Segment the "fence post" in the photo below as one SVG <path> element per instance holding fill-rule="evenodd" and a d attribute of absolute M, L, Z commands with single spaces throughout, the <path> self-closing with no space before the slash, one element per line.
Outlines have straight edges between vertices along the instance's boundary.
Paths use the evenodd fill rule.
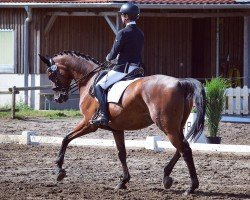
<path fill-rule="evenodd" d="M 223 115 L 227 113 L 228 112 L 227 107 L 228 109 L 228 89 L 226 89 L 224 95 L 225 95 L 224 104 L 223 110 L 222 113 Z"/>
<path fill-rule="evenodd" d="M 234 90 L 235 102 L 235 108 L 234 113 L 240 115 L 241 113 L 241 89 L 240 87 L 236 87 Z"/>
<path fill-rule="evenodd" d="M 12 115 L 11 116 L 13 120 L 15 117 L 15 105 L 16 99 L 15 101 L 16 97 L 16 86 L 13 86 L 12 89 L 12 109 L 11 107 Z"/>
<path fill-rule="evenodd" d="M 227 89 L 228 103 L 228 108 L 227 113 L 229 114 L 233 114 L 233 106 L 234 108 L 233 103 L 234 105 L 233 98 L 233 88 L 228 88 L 230 89 Z"/>
<path fill-rule="evenodd" d="M 244 86 L 242 90 L 242 94 L 243 108 L 243 114 L 245 115 L 249 114 L 248 105 L 248 95 L 249 97 L 248 87 L 246 86 Z"/>

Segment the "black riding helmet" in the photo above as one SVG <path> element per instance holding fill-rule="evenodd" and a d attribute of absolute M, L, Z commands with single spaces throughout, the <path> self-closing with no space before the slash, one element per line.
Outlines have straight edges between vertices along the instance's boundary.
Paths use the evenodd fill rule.
<path fill-rule="evenodd" d="M 123 4 L 120 9 L 120 11 L 117 11 L 121 14 L 127 14 L 130 20 L 137 20 L 139 18 L 140 10 L 138 6 L 130 2 Z"/>

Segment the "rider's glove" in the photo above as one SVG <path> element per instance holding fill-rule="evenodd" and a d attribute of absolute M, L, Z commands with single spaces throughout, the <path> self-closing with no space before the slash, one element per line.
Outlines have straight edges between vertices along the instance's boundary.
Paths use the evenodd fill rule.
<path fill-rule="evenodd" d="M 110 62 L 108 61 L 110 61 L 109 58 L 109 53 L 106 57 L 106 61 Z"/>

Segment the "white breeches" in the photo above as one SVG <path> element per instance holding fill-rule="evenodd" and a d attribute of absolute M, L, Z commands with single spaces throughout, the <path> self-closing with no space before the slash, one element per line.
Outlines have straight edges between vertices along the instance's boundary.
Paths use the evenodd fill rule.
<path fill-rule="evenodd" d="M 100 85 L 103 89 L 107 89 L 108 87 L 116 82 L 117 82 L 123 78 L 127 75 L 127 73 L 123 73 L 112 70 L 111 70 L 95 85 Z M 135 69 L 139 67 L 138 66 L 134 66 L 133 65 L 129 66 L 128 74 L 129 73 Z"/>

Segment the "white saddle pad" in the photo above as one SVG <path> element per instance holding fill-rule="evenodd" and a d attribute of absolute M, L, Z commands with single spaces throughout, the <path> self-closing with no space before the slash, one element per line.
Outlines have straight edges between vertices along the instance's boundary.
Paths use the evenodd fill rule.
<path fill-rule="evenodd" d="M 107 101 L 109 102 L 118 103 L 121 97 L 125 90 L 130 84 L 139 79 L 141 78 L 136 78 L 136 79 L 124 81 L 120 81 L 114 84 L 109 91 L 107 97 Z"/>

